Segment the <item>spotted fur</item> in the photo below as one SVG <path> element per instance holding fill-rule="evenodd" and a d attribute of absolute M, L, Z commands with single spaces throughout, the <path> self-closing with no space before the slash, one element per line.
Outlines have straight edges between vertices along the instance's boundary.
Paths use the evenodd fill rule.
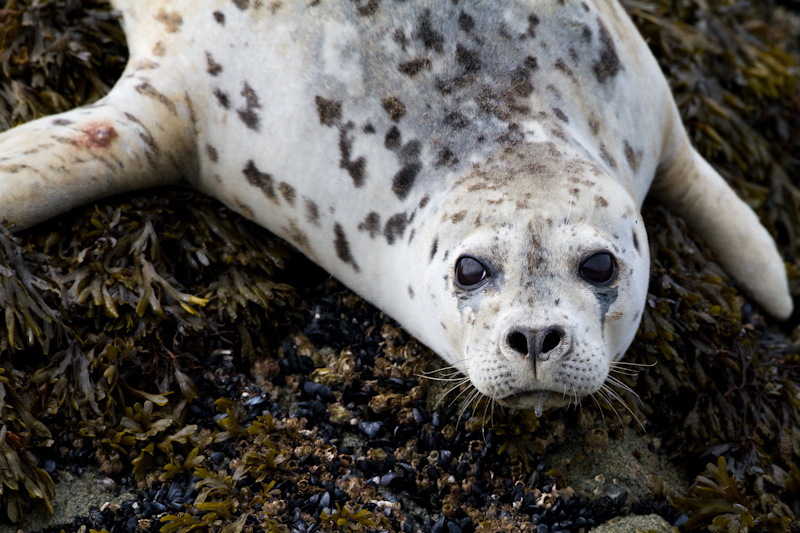
<path fill-rule="evenodd" d="M 689 145 L 666 83 L 648 49 L 617 2 L 611 0 L 407 2 L 252 2 L 248 0 L 111 0 L 122 15 L 132 54 L 125 73 L 111 93 L 97 104 L 27 124 L 0 135 L 0 215 L 24 228 L 72 207 L 113 193 L 168 183 L 186 183 L 213 196 L 277 233 L 384 310 L 466 375 L 481 392 L 509 406 L 541 409 L 593 393 L 605 382 L 610 361 L 624 354 L 636 331 L 647 290 L 649 260 L 645 230 L 637 210 L 650 188 L 703 235 L 725 266 L 771 313 L 784 318 L 791 310 L 783 266 L 771 239 L 753 214 Z M 590 284 L 583 273 L 583 261 L 600 251 L 614 256 L 615 277 L 606 285 Z M 476 286 L 458 268 L 465 256 L 479 262 L 485 275 Z"/>

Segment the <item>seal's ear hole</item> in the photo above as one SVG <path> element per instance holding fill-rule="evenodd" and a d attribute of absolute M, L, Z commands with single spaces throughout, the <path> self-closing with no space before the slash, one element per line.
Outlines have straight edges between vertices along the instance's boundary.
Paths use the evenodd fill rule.
<path fill-rule="evenodd" d="M 461 288 L 470 290 L 478 287 L 487 279 L 488 275 L 485 267 L 475 258 L 467 256 L 463 256 L 457 260 L 456 269 L 456 284 Z"/>
<path fill-rule="evenodd" d="M 580 266 L 579 272 L 582 278 L 588 282 L 595 285 L 607 285 L 611 283 L 616 279 L 618 272 L 616 261 L 611 253 L 603 251 L 594 254 L 583 260 Z"/>

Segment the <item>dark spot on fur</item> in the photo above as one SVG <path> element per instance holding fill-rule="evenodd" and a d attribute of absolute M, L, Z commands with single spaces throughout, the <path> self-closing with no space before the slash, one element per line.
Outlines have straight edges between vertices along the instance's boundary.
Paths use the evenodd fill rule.
<path fill-rule="evenodd" d="M 393 39 L 401 48 L 405 52 L 407 47 L 409 43 L 407 36 L 402 28 L 397 28 L 393 35 Z"/>
<path fill-rule="evenodd" d="M 154 139 L 148 128 L 132 114 L 126 112 L 125 116 L 129 121 L 138 125 L 141 130 L 139 134 L 140 139 L 147 145 L 146 156 L 151 167 L 155 167 L 156 163 L 156 158 L 160 153 L 160 148 Z"/>
<path fill-rule="evenodd" d="M 401 143 L 401 134 L 398 128 L 393 125 L 387 132 L 384 139 L 384 145 L 387 149 L 394 150 L 400 147 Z"/>
<path fill-rule="evenodd" d="M 414 162 L 404 166 L 393 176 L 392 190 L 401 201 L 406 198 L 411 189 L 418 174 L 422 168 L 422 164 L 418 162 Z"/>
<path fill-rule="evenodd" d="M 529 56 L 524 63 L 512 72 L 510 83 L 514 94 L 519 97 L 524 98 L 528 97 L 534 90 L 534 86 L 530 79 L 532 73 L 537 67 L 535 58 Z M 527 65 L 532 62 L 528 60 L 532 60 L 533 68 Z"/>
<path fill-rule="evenodd" d="M 368 213 L 363 222 L 359 223 L 358 230 L 361 231 L 367 231 L 372 239 L 380 233 L 380 215 L 374 211 L 369 213 Z"/>
<path fill-rule="evenodd" d="M 430 255 L 430 260 L 431 262 L 434 258 L 438 250 L 438 238 L 436 238 L 433 243 L 431 248 Z"/>
<path fill-rule="evenodd" d="M 194 104 L 192 100 L 188 91 L 184 91 L 184 100 L 187 108 L 189 112 L 189 116 L 193 129 L 196 134 L 197 128 L 197 116 L 195 110 Z"/>
<path fill-rule="evenodd" d="M 467 211 L 463 210 L 451 216 L 451 220 L 453 223 L 457 223 L 461 221 L 466 217 Z"/>
<path fill-rule="evenodd" d="M 555 63 L 555 68 L 560 71 L 567 75 L 573 82 L 577 83 L 577 79 L 574 73 L 566 64 L 560 57 Z"/>
<path fill-rule="evenodd" d="M 248 8 L 250 3 L 249 0 L 233 0 L 233 2 L 239 9 L 243 11 L 247 9 Z"/>
<path fill-rule="evenodd" d="M 404 145 L 400 150 L 398 155 L 399 159 L 402 164 L 408 164 L 418 162 L 421 154 L 422 146 L 420 141 L 415 138 Z"/>
<path fill-rule="evenodd" d="M 460 112 L 456 111 L 447 115 L 444 120 L 445 124 L 453 128 L 458 129 L 464 128 L 470 124 L 470 120 Z"/>
<path fill-rule="evenodd" d="M 604 83 L 608 78 L 616 75 L 621 68 L 621 63 L 617 54 L 613 40 L 609 32 L 603 23 L 598 20 L 600 41 L 602 46 L 599 59 L 593 63 L 593 68 L 596 78 L 600 83 Z"/>
<path fill-rule="evenodd" d="M 289 184 L 285 182 L 281 182 L 278 187 L 279 191 L 285 200 L 292 206 L 294 206 L 296 195 L 294 187 Z"/>
<path fill-rule="evenodd" d="M 589 119 L 588 123 L 591 133 L 595 136 L 597 136 L 600 130 L 600 124 L 596 116 L 592 115 Z"/>
<path fill-rule="evenodd" d="M 15 165 L 0 166 L 0 171 L 15 174 L 30 167 L 28 165 L 18 164 L 13 164 Z"/>
<path fill-rule="evenodd" d="M 250 129 L 255 131 L 259 131 L 260 125 L 260 118 L 258 114 L 255 110 L 261 108 L 261 106 L 257 95 L 247 82 L 244 82 L 241 95 L 245 97 L 245 107 L 236 111 L 244 124 Z"/>
<path fill-rule="evenodd" d="M 320 96 L 316 96 L 315 101 L 319 118 L 321 124 L 327 126 L 332 126 L 341 119 L 342 113 L 341 115 L 342 106 L 341 102 L 326 99 Z"/>
<path fill-rule="evenodd" d="M 535 38 L 536 34 L 536 29 L 540 22 L 540 20 L 538 16 L 534 14 L 530 14 L 528 18 L 528 24 L 527 35 L 532 38 Z"/>
<path fill-rule="evenodd" d="M 177 12 L 167 12 L 163 9 L 160 9 L 156 16 L 156 20 L 165 25 L 168 33 L 175 33 L 179 31 L 180 27 L 183 23 L 182 17 Z"/>
<path fill-rule="evenodd" d="M 207 71 L 211 76 L 217 76 L 223 69 L 222 65 L 216 62 L 213 58 L 210 52 L 206 51 L 207 65 Z"/>
<path fill-rule="evenodd" d="M 207 152 L 209 159 L 213 162 L 217 162 L 218 160 L 218 153 L 217 149 L 209 144 L 207 144 L 206 147 Z"/>
<path fill-rule="evenodd" d="M 307 219 L 311 224 L 319 225 L 319 209 L 317 205 L 314 201 L 310 199 L 306 199 L 305 204 Z"/>
<path fill-rule="evenodd" d="M 229 96 L 225 92 L 218 88 L 215 88 L 213 93 L 217 100 L 220 105 L 221 106 L 226 109 L 229 109 L 230 104 L 229 100 Z"/>
<path fill-rule="evenodd" d="M 260 188 L 267 198 L 273 201 L 277 201 L 277 197 L 274 190 L 273 179 L 270 174 L 261 172 L 256 166 L 253 160 L 249 160 L 242 171 L 250 185 Z"/>
<path fill-rule="evenodd" d="M 429 58 L 425 56 L 420 56 L 406 62 L 400 63 L 399 68 L 400 71 L 410 77 L 413 77 L 423 70 L 428 70 L 431 66 L 431 62 Z"/>
<path fill-rule="evenodd" d="M 514 145 L 518 144 L 524 140 L 524 135 L 520 129 L 518 124 L 514 123 L 508 125 L 506 132 L 497 137 L 497 141 L 503 144 L 510 145 Z"/>
<path fill-rule="evenodd" d="M 606 207 L 609 205 L 607 200 L 603 197 L 598 195 L 595 195 L 594 200 L 596 206 L 599 207 Z"/>
<path fill-rule="evenodd" d="M 443 50 L 443 46 L 444 38 L 441 33 L 436 32 L 431 24 L 430 17 L 430 10 L 426 9 L 423 13 L 417 20 L 413 36 L 422 41 L 425 48 L 434 50 L 440 54 Z"/>
<path fill-rule="evenodd" d="M 569 121 L 568 118 L 560 108 L 553 108 L 553 112 L 556 117 L 560 120 L 566 123 L 570 122 Z"/>
<path fill-rule="evenodd" d="M 409 284 L 408 288 L 408 292 L 411 299 L 415 298 L 414 297 L 414 293 L 413 289 Z"/>
<path fill-rule="evenodd" d="M 466 47 L 459 43 L 456 48 L 456 61 L 468 72 L 474 72 L 480 70 L 481 66 L 481 60 L 478 52 L 466 48 Z"/>
<path fill-rule="evenodd" d="M 612 156 L 608 152 L 604 144 L 600 144 L 600 155 L 604 162 L 612 168 L 616 170 L 616 162 Z"/>
<path fill-rule="evenodd" d="M 565 142 L 568 140 L 566 135 L 563 129 L 559 127 L 553 127 L 555 128 L 551 128 L 550 133 L 555 137 Z"/>
<path fill-rule="evenodd" d="M 376 132 L 375 128 L 372 124 L 372 123 L 368 122 L 362 127 L 362 131 L 367 134 L 373 134 Z"/>
<path fill-rule="evenodd" d="M 427 194 L 420 199 L 419 206 L 420 209 L 425 207 L 428 203 L 430 200 L 430 196 Z"/>
<path fill-rule="evenodd" d="M 138 93 L 156 100 L 166 107 L 172 115 L 177 115 L 177 110 L 174 102 L 165 95 L 157 90 L 150 84 L 147 82 L 143 82 L 135 87 L 135 88 Z"/>
<path fill-rule="evenodd" d="M 53 125 L 60 126 L 64 126 L 71 125 L 72 121 L 65 119 L 57 119 L 53 120 Z"/>
<path fill-rule="evenodd" d="M 395 240 L 399 240 L 402 236 L 409 221 L 408 220 L 405 213 L 397 213 L 389 218 L 385 224 L 383 233 L 390 245 L 394 244 Z"/>
<path fill-rule="evenodd" d="M 334 240 L 334 245 L 338 256 L 343 262 L 351 264 L 357 273 L 359 271 L 359 267 L 355 262 L 350 250 L 349 243 L 342 227 L 339 223 L 335 223 L 334 228 L 335 239 Z"/>
<path fill-rule="evenodd" d="M 439 150 L 437 154 L 437 158 L 434 164 L 435 167 L 438 168 L 442 166 L 451 166 L 457 164 L 459 160 L 458 159 L 453 151 L 449 147 L 444 147 Z"/>
<path fill-rule="evenodd" d="M 624 143 L 624 153 L 628 164 L 635 174 L 639 169 L 640 162 L 639 158 L 634 150 L 627 140 Z"/>
<path fill-rule="evenodd" d="M 473 17 L 463 11 L 461 11 L 460 15 L 459 13 L 458 23 L 461 30 L 468 33 L 475 27 L 475 22 Z"/>
<path fill-rule="evenodd" d="M 218 11 L 214 11 L 216 12 L 213 12 L 213 16 L 216 22 L 221 25 L 225 26 L 225 16 L 222 12 Z"/>
<path fill-rule="evenodd" d="M 356 7 L 357 11 L 360 16 L 368 16 L 374 14 L 377 10 L 379 4 L 379 0 L 367 0 L 363 2 L 360 0 L 355 0 Z"/>
<path fill-rule="evenodd" d="M 353 122 L 349 122 L 340 128 L 339 142 L 340 156 L 339 166 L 347 171 L 350 176 L 353 180 L 355 186 L 359 187 L 363 185 L 365 176 L 365 169 L 366 161 L 363 157 L 359 157 L 354 160 L 351 159 L 352 151 L 352 144 L 353 140 L 350 132 L 354 127 Z"/>
<path fill-rule="evenodd" d="M 382 98 L 381 102 L 384 108 L 394 122 L 398 122 L 406 113 L 406 109 L 405 105 L 393 96 Z"/>

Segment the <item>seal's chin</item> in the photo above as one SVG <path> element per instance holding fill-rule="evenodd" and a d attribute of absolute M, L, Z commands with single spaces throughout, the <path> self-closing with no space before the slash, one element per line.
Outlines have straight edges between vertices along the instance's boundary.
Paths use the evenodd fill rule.
<path fill-rule="evenodd" d="M 519 410 L 533 410 L 537 417 L 541 417 L 544 410 L 557 407 L 568 405 L 570 401 L 569 397 L 563 394 L 545 390 L 536 390 L 516 393 L 500 398 L 495 399 L 498 403 L 506 407 Z"/>

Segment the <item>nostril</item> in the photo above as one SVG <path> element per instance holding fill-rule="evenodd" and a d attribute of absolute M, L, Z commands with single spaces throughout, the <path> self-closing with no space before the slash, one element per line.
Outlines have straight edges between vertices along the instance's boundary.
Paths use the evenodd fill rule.
<path fill-rule="evenodd" d="M 507 337 L 507 342 L 510 347 L 521 354 L 527 356 L 528 354 L 528 340 L 525 334 L 519 331 L 512 331 Z"/>
<path fill-rule="evenodd" d="M 551 329 L 544 337 L 542 343 L 541 352 L 546 353 L 551 351 L 558 347 L 561 343 L 562 339 L 562 332 L 556 329 Z"/>

